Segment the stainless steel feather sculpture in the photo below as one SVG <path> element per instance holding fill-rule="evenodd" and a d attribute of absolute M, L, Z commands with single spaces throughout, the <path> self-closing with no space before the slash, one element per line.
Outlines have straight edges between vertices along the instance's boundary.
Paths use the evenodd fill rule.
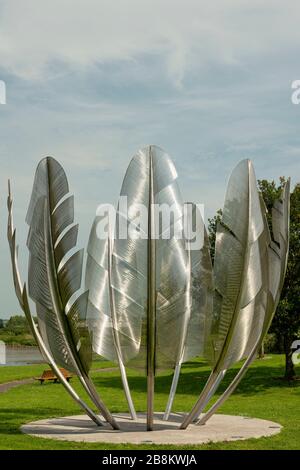
<path fill-rule="evenodd" d="M 197 205 L 183 202 L 178 186 L 176 170 L 169 156 L 157 146 L 149 146 L 137 152 L 131 160 L 123 181 L 115 221 L 108 215 L 106 236 L 97 231 L 104 220 L 97 214 L 91 229 L 87 251 L 85 291 L 81 293 L 83 250 L 76 251 L 78 228 L 74 223 L 74 203 L 63 168 L 51 157 L 44 158 L 38 166 L 26 220 L 30 228 L 27 243 L 29 251 L 28 291 L 37 308 L 38 328 L 34 321 L 29 306 L 26 285 L 22 286 L 17 259 L 16 233 L 13 225 L 11 192 L 8 198 L 8 236 L 16 294 L 42 354 L 71 396 L 100 427 L 103 421 L 85 404 L 64 378 L 57 366 L 62 366 L 75 373 L 94 404 L 115 430 L 120 428 L 98 394 L 89 376 L 92 352 L 118 363 L 124 389 L 132 419 L 137 418 L 131 396 L 125 366 L 144 369 L 147 377 L 147 430 L 153 429 L 155 375 L 159 369 L 175 369 L 164 419 L 168 419 L 172 408 L 182 364 L 195 356 L 205 357 L 211 363 L 212 371 L 194 407 L 179 426 L 184 429 L 193 421 L 203 425 L 234 390 L 253 361 L 273 318 L 279 299 L 286 271 L 289 241 L 289 180 L 284 187 L 281 196 L 275 203 L 272 212 L 272 228 L 270 233 L 265 204 L 258 192 L 252 163 L 248 160 L 241 161 L 234 170 L 228 184 L 222 218 L 217 228 L 214 267 L 211 262 L 208 236 Z M 200 414 L 217 389 L 226 372 L 233 364 L 243 359 L 244 364 L 224 393 L 199 421 Z"/>
<path fill-rule="evenodd" d="M 196 227 L 202 233 L 199 237 L 199 245 L 192 249 L 192 245 L 193 241 L 191 233 L 186 233 L 188 245 L 187 249 L 188 257 L 188 268 L 187 277 L 188 281 L 187 298 L 188 309 L 181 338 L 180 351 L 174 373 L 169 397 L 165 413 L 163 419 L 168 420 L 174 400 L 181 369 L 182 363 L 194 357 L 204 355 L 205 336 L 211 327 L 213 307 L 212 303 L 213 285 L 212 267 L 208 237 L 200 211 L 195 204 L 189 203 L 191 211 L 187 213 L 187 232 L 191 231 L 192 227 Z"/>
<path fill-rule="evenodd" d="M 56 362 L 71 371 L 76 373 L 89 396 L 105 418 L 114 428 L 118 429 L 118 425 L 98 395 L 96 390 L 88 375 L 91 361 L 91 345 L 89 335 L 86 328 L 82 323 L 86 319 L 87 297 L 86 292 L 74 298 L 81 286 L 83 255 L 83 250 L 77 251 L 69 256 L 69 252 L 75 247 L 77 239 L 78 225 L 74 225 L 74 197 L 69 194 L 69 188 L 67 179 L 63 169 L 53 158 L 47 157 L 40 162 L 37 169 L 30 203 L 26 220 L 30 228 L 27 243 L 30 255 L 28 279 L 29 295 L 35 301 L 40 330 Z"/>
<path fill-rule="evenodd" d="M 266 274 L 265 279 L 267 283 L 267 295 L 263 304 L 256 305 L 256 309 L 260 314 L 259 318 L 263 317 L 263 325 L 261 329 L 256 329 L 254 338 L 251 337 L 253 347 L 242 367 L 228 387 L 219 398 L 198 422 L 198 424 L 204 425 L 207 421 L 233 392 L 246 373 L 249 367 L 255 358 L 259 349 L 270 326 L 273 318 L 280 298 L 280 294 L 283 286 L 287 264 L 289 240 L 289 230 L 290 180 L 288 180 L 282 191 L 281 198 L 275 201 L 272 211 L 272 230 L 274 239 L 272 240 L 269 230 L 266 215 L 266 208 L 261 196 L 261 206 L 264 218 L 265 234 L 265 245 L 262 249 L 262 256 L 267 258 Z"/>
<path fill-rule="evenodd" d="M 167 417 L 171 408 L 182 362 L 200 354 L 203 349 L 205 325 L 211 317 L 211 304 L 207 291 L 212 289 L 212 273 L 206 232 L 199 250 L 191 250 L 184 235 L 184 207 L 177 184 L 177 174 L 169 156 L 157 147 L 152 146 L 141 150 L 133 157 L 124 179 L 117 213 L 113 245 L 109 236 L 105 241 L 97 236 L 97 227 L 101 218 L 96 217 L 90 234 L 86 275 L 86 287 L 89 291 L 88 323 L 93 337 L 94 351 L 111 360 L 118 360 L 128 403 L 133 416 L 133 407 L 130 397 L 124 366 L 128 362 L 133 366 L 146 368 L 148 381 L 148 409 L 147 420 L 148 430 L 153 428 L 153 415 L 154 376 L 157 368 L 175 367 L 175 374 L 167 410 Z M 174 214 L 172 221 L 161 219 L 154 209 L 163 206 Z M 145 208 L 147 212 L 146 223 L 140 224 L 141 208 Z M 192 205 L 191 219 L 201 216 L 196 206 Z M 126 210 L 121 206 L 126 197 Z M 122 236 L 122 227 L 129 236 Z M 172 341 L 166 341 L 166 337 L 172 337 Z"/>
<path fill-rule="evenodd" d="M 150 146 L 138 152 L 133 158 L 128 168 L 122 185 L 121 198 L 126 197 L 128 211 L 123 211 L 121 199 L 119 203 L 116 217 L 115 238 L 112 256 L 112 285 L 119 342 L 123 361 L 134 366 L 145 368 L 147 376 L 147 430 L 153 429 L 153 414 L 154 380 L 157 368 L 174 367 L 182 355 L 182 334 L 188 313 L 188 299 L 187 294 L 189 286 L 188 269 L 188 259 L 184 238 L 174 235 L 183 231 L 183 204 L 177 183 L 177 173 L 169 156 L 156 146 Z M 159 223 L 154 208 L 163 204 L 170 208 L 172 206 L 174 217 L 171 224 Z M 147 214 L 146 225 L 139 224 L 141 208 L 146 208 Z M 122 226 L 131 234 L 129 239 L 122 237 Z M 168 230 L 168 236 L 164 238 L 163 234 Z M 172 337 L 172 341 L 165 340 Z"/>
<path fill-rule="evenodd" d="M 254 358 L 258 348 L 267 330 L 266 324 L 274 312 L 274 305 L 270 305 L 270 296 L 269 291 L 273 268 L 277 262 L 280 272 L 284 272 L 280 267 L 280 260 L 271 260 L 270 247 L 270 237 L 265 216 L 265 210 L 258 193 L 253 167 L 249 159 L 240 163 L 232 173 L 228 186 L 222 220 L 218 228 L 216 238 L 214 273 L 215 288 L 214 299 L 214 320 L 212 329 L 207 339 L 207 349 L 206 354 L 211 361 L 213 366 L 211 374 L 194 408 L 181 425 L 182 430 L 186 428 L 188 424 L 198 417 L 216 389 L 227 370 L 232 364 L 242 359 Z M 280 218 L 280 225 L 286 226 L 285 237 L 287 241 L 288 226 L 286 227 L 288 212 Z M 280 283 L 273 284 L 273 295 L 279 298 Z M 229 395 L 224 393 L 223 401 Z M 198 423 L 205 423 L 205 418 Z M 285 255 L 282 263 L 286 263 Z"/>
<path fill-rule="evenodd" d="M 112 250 L 112 237 L 108 219 L 108 231 L 106 239 L 97 235 L 97 228 L 102 220 L 101 216 L 96 216 L 90 234 L 87 251 L 88 255 L 87 260 L 85 280 L 85 288 L 89 293 L 88 300 L 87 323 L 92 336 L 93 351 L 111 361 L 117 361 L 119 366 L 122 382 L 132 419 L 137 419 L 137 417 L 131 396 L 121 350 L 118 331 L 114 300 L 114 294 L 111 282 Z"/>
<path fill-rule="evenodd" d="M 87 330 L 83 323 L 86 315 L 87 301 L 87 292 L 74 298 L 81 285 L 83 250 L 75 252 L 70 257 L 69 252 L 76 246 L 78 226 L 74 225 L 74 197 L 69 195 L 69 187 L 64 171 L 57 161 L 49 156 L 40 162 L 37 168 L 32 194 L 26 220 L 30 228 L 27 243 L 29 254 L 28 287 L 30 297 L 34 300 L 41 334 L 56 363 L 76 374 L 89 396 L 108 422 L 117 430 L 118 425 L 100 398 L 88 374 L 91 361 L 91 344 Z"/>
<path fill-rule="evenodd" d="M 241 162 L 232 173 L 228 186 L 225 201 L 222 220 L 217 229 L 215 253 L 214 274 L 215 287 L 214 296 L 214 317 L 212 329 L 207 339 L 207 347 L 206 354 L 213 366 L 212 372 L 199 398 L 192 411 L 183 422 L 182 428 L 186 427 L 190 422 L 198 416 L 206 404 L 211 393 L 216 387 L 226 371 L 232 364 L 244 358 L 247 354 L 247 345 L 254 316 L 256 298 L 263 290 L 263 275 L 264 267 L 261 260 L 259 238 L 264 235 L 264 225 L 254 171 L 250 161 L 246 160 Z"/>
<path fill-rule="evenodd" d="M 61 372 L 45 343 L 32 316 L 29 304 L 26 285 L 22 283 L 18 265 L 18 248 L 16 244 L 16 230 L 14 229 L 12 207 L 13 203 L 11 193 L 10 182 L 9 184 L 9 191 L 7 203 L 8 207 L 8 229 L 7 233 L 10 251 L 15 292 L 21 308 L 23 310 L 32 334 L 38 346 L 43 357 L 63 385 L 66 390 L 71 396 L 83 409 L 87 414 L 98 426 L 102 426 L 103 424 L 101 420 L 77 394 Z"/>

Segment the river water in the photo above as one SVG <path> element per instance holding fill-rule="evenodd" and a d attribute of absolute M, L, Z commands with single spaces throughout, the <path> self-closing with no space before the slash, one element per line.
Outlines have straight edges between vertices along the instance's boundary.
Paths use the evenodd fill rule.
<path fill-rule="evenodd" d="M 0 361 L 1 366 L 5 366 L 21 365 L 32 364 L 43 363 L 44 361 L 37 347 L 32 347 L 20 346 L 16 347 L 6 346 L 5 351 L 5 360 Z"/>

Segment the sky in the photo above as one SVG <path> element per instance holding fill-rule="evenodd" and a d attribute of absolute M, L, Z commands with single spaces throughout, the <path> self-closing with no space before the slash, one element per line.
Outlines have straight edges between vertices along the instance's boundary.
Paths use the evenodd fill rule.
<path fill-rule="evenodd" d="M 30 0 L 0 0 L 0 78 L 6 85 L 6 104 L 0 104 L 0 319 L 21 313 L 14 295 L 6 236 L 6 210 L 7 178 L 11 179 L 22 276 L 26 278 L 26 240 L 28 229 L 25 220 L 35 169 L 40 159 L 50 154 L 63 165 L 75 196 L 75 214 L 80 226 L 79 247 L 85 246 L 97 206 L 101 203 L 116 203 L 125 171 L 131 158 L 139 148 L 154 143 L 168 152 L 175 162 L 184 199 L 205 204 L 205 217 L 211 217 L 223 204 L 227 180 L 235 165 L 244 157 L 253 160 L 257 178 L 276 180 L 281 176 L 292 176 L 292 185 L 300 181 L 300 106 L 292 103 L 292 82 L 300 79 L 300 30 L 299 25 L 300 3 L 295 1 L 217 0 L 210 2 L 199 0 Z"/>

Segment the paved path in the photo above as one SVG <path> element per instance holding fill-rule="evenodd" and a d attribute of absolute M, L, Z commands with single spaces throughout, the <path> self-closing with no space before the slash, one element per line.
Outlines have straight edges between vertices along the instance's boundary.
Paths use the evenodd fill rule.
<path fill-rule="evenodd" d="M 0 393 L 2 393 L 6 392 L 11 389 L 19 386 L 29 384 L 34 382 L 34 379 L 30 378 L 27 379 L 17 380 L 16 380 L 1 384 L 0 385 Z"/>
<path fill-rule="evenodd" d="M 192 424 L 184 432 L 178 428 L 183 419 L 184 413 L 172 413 L 168 422 L 162 420 L 163 413 L 154 413 L 154 429 L 151 433 L 146 431 L 146 413 L 138 413 L 138 419 L 134 422 L 127 413 L 113 414 L 120 425 L 120 431 L 114 431 L 107 423 L 99 429 L 87 416 L 71 416 L 59 418 L 46 419 L 29 423 L 20 427 L 23 433 L 38 437 L 81 442 L 88 442 L 116 444 L 124 443 L 139 444 L 157 444 L 194 445 L 211 442 L 218 442 L 240 440 L 274 435 L 281 431 L 281 426 L 274 422 L 261 419 L 215 414 L 203 427 Z"/>

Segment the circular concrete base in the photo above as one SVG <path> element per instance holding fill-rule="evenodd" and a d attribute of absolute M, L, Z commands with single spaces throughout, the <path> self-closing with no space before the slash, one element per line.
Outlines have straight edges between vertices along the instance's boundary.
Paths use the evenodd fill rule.
<path fill-rule="evenodd" d="M 278 424 L 267 420 L 237 416 L 222 415 L 218 414 L 213 416 L 204 426 L 191 425 L 185 430 L 179 430 L 178 428 L 183 419 L 183 413 L 171 414 L 169 421 L 162 421 L 163 413 L 155 413 L 154 430 L 150 432 L 146 432 L 145 413 L 138 413 L 138 421 L 132 421 L 128 414 L 115 414 L 116 418 L 121 427 L 120 431 L 112 430 L 110 426 L 106 424 L 102 427 L 97 427 L 88 417 L 83 415 L 41 420 L 29 423 L 21 427 L 22 432 L 33 436 L 61 440 L 96 443 L 102 442 L 114 444 L 120 443 L 141 444 L 152 444 L 194 445 L 211 442 L 230 441 L 268 436 L 279 433 L 282 427 Z"/>

